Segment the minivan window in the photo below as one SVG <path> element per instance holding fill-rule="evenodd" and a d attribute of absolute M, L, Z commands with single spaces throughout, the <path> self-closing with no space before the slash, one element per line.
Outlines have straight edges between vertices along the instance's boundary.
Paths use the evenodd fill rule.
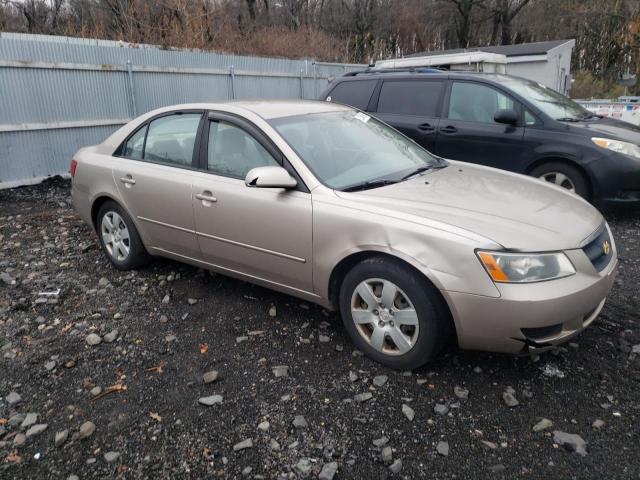
<path fill-rule="evenodd" d="M 331 92 L 326 100 L 347 105 L 349 105 L 362 110 L 366 110 L 370 99 L 376 86 L 377 80 L 364 80 L 360 81 L 345 81 L 338 84 Z"/>
<path fill-rule="evenodd" d="M 382 86 L 378 102 L 377 113 L 383 113 L 400 114 L 409 115 L 433 117 L 437 116 L 437 109 L 442 92 L 444 83 L 437 81 L 396 80 L 392 81 L 385 81 Z"/>
<path fill-rule="evenodd" d="M 554 119 L 560 120 L 565 119 L 571 119 L 578 120 L 593 116 L 590 112 L 580 105 L 558 92 L 543 85 L 530 81 L 514 78 L 506 78 L 503 82 L 505 86 L 512 90 L 517 94 L 525 98 L 544 113 Z"/>
<path fill-rule="evenodd" d="M 147 160 L 184 166 L 191 166 L 196 135 L 201 117 L 201 113 L 189 113 L 164 116 L 150 122 L 144 152 L 144 159 Z"/>
<path fill-rule="evenodd" d="M 269 154 L 265 148 L 250 135 L 239 127 L 223 121 L 211 121 L 210 126 L 208 144 L 208 170 L 213 173 L 236 178 L 243 179 L 251 169 L 262 166 L 276 166 L 280 164 Z"/>
<path fill-rule="evenodd" d="M 454 120 L 459 120 L 486 123 L 494 123 L 494 116 L 497 111 L 503 109 L 514 109 L 514 101 L 502 93 L 495 89 L 481 84 L 468 82 L 454 82 L 452 86 L 449 104 L 448 118 Z"/>

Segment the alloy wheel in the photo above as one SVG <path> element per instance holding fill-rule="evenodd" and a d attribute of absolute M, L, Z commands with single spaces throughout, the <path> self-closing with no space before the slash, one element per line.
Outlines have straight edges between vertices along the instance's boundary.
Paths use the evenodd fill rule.
<path fill-rule="evenodd" d="M 101 228 L 101 233 L 104 246 L 110 256 L 119 262 L 125 261 L 129 255 L 131 243 L 129 231 L 124 221 L 120 215 L 113 211 L 109 211 L 102 217 Z"/>
<path fill-rule="evenodd" d="M 547 172 L 538 177 L 540 179 L 554 184 L 562 187 L 576 194 L 575 186 L 572 180 L 566 175 L 560 172 Z"/>
<path fill-rule="evenodd" d="M 419 333 L 419 325 L 417 313 L 409 297 L 394 283 L 384 279 L 372 278 L 363 281 L 357 286 L 352 295 L 351 304 L 351 315 L 359 334 L 376 350 L 387 355 L 404 355 L 414 347 Z"/>

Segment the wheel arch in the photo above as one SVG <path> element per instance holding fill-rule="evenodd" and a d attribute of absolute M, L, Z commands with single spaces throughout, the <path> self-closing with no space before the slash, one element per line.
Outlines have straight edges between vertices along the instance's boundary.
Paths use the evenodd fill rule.
<path fill-rule="evenodd" d="M 92 202 L 91 207 L 91 213 L 90 211 L 92 225 L 95 231 L 97 231 L 97 219 L 98 213 L 102 205 L 108 201 L 112 201 L 124 208 L 116 199 L 109 195 L 103 194 L 97 196 Z"/>
<path fill-rule="evenodd" d="M 447 301 L 443 295 L 438 281 L 426 272 L 424 266 L 420 265 L 416 265 L 406 258 L 402 258 L 401 254 L 397 254 L 376 250 L 361 250 L 350 254 L 341 259 L 335 266 L 331 272 L 329 279 L 328 292 L 328 299 L 333 308 L 337 308 L 339 304 L 339 294 L 342 283 L 347 272 L 357 264 L 369 258 L 376 257 L 384 258 L 409 269 L 416 273 L 435 288 L 434 289 L 450 317 L 451 323 L 455 329 L 455 323 L 453 320 L 453 313 Z"/>
<path fill-rule="evenodd" d="M 572 159 L 559 155 L 555 155 L 551 156 L 547 156 L 537 159 L 527 166 L 523 174 L 530 175 L 533 170 L 545 164 L 552 163 L 560 163 L 575 168 L 583 175 L 585 180 L 586 180 L 589 192 L 589 198 L 593 198 L 594 194 L 594 182 L 588 171 L 579 163 Z"/>

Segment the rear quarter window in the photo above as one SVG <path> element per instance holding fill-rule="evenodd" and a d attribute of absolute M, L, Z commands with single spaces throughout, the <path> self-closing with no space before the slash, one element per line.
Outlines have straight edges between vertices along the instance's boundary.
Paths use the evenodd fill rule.
<path fill-rule="evenodd" d="M 443 90 L 444 82 L 439 81 L 403 80 L 384 81 L 381 89 L 378 104 L 377 113 L 384 113 L 434 117 L 437 116 L 437 110 Z"/>
<path fill-rule="evenodd" d="M 377 83 L 377 80 L 357 80 L 353 81 L 347 81 L 339 83 L 330 93 L 325 100 L 329 101 L 349 105 L 362 110 L 366 110 L 370 99 Z"/>

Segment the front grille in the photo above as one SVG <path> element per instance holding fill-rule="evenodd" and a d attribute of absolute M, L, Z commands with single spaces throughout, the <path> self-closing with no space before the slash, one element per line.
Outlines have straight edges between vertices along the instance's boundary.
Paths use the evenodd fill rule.
<path fill-rule="evenodd" d="M 609 263 L 613 255 L 613 247 L 609 232 L 605 224 L 603 224 L 594 238 L 582 248 L 584 252 L 598 272 L 602 271 Z"/>

